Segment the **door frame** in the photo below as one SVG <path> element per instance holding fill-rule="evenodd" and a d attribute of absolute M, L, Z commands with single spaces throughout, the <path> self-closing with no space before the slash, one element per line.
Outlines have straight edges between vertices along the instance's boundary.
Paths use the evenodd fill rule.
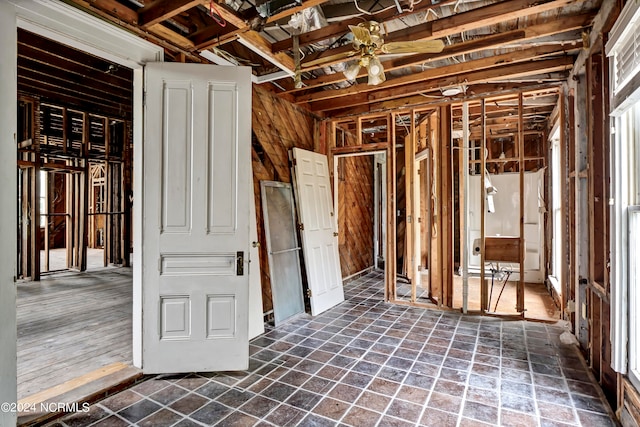
<path fill-rule="evenodd" d="M 331 164 L 333 165 L 331 186 L 333 186 L 333 204 L 336 214 L 334 218 L 336 230 L 338 229 L 339 221 L 339 198 L 338 194 L 339 184 L 339 176 L 338 172 L 339 160 L 343 158 L 366 156 L 372 156 L 374 168 L 373 172 L 374 174 L 374 248 L 374 262 L 373 266 L 378 269 L 378 246 L 377 239 L 383 238 L 383 244 L 386 250 L 386 238 L 387 232 L 386 227 L 389 213 L 386 208 L 386 202 L 388 190 L 386 183 L 386 174 L 387 150 L 372 150 L 374 151 L 359 152 L 336 154 L 332 154 Z M 383 175 L 382 188 L 383 194 L 377 194 L 377 176 L 376 169 L 379 164 L 383 164 Z M 382 203 L 383 209 L 383 213 L 387 218 L 379 218 L 377 212 L 377 203 Z M 382 221 L 382 237 L 377 234 L 379 221 Z M 386 272 L 389 260 L 386 257 L 386 251 L 382 254 L 385 258 L 384 262 L 385 266 L 384 269 Z M 378 162 L 377 160 L 379 155 L 383 156 L 384 161 Z"/>
<path fill-rule="evenodd" d="M 9 10 L 14 6 L 15 33 L 19 27 L 82 51 L 133 69 L 133 123 L 132 134 L 134 149 L 134 161 L 133 168 L 135 193 L 133 216 L 134 232 L 133 237 L 134 247 L 138 248 L 133 254 L 133 322 L 133 365 L 141 368 L 142 360 L 142 267 L 141 244 L 143 233 L 142 191 L 143 139 L 143 72 L 145 62 L 163 62 L 164 52 L 162 48 L 127 32 L 107 22 L 90 15 L 74 7 L 58 1 L 20 0 L 9 0 Z M 10 254 L 15 252 L 13 239 L 7 239 L 2 252 Z M 5 103 L 15 118 L 16 110 L 15 98 Z M 13 68 L 17 71 L 17 60 L 14 60 Z M 17 37 L 8 40 L 15 45 Z M 5 157 L 12 161 L 15 155 Z M 12 163 L 10 170 L 14 170 L 16 165 Z M 10 205 L 15 208 L 16 200 Z M 15 220 L 11 226 L 15 228 Z"/>

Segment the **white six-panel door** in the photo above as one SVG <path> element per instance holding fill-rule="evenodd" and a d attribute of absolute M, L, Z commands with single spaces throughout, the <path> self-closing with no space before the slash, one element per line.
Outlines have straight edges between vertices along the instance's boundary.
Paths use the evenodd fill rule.
<path fill-rule="evenodd" d="M 337 231 L 326 156 L 305 150 L 294 148 L 293 153 L 299 217 L 303 227 L 301 231 L 305 264 L 309 288 L 311 292 L 310 301 L 312 315 L 316 315 L 344 301 L 344 297 L 339 260 Z"/>
<path fill-rule="evenodd" d="M 251 95 L 250 69 L 245 67 L 223 67 L 195 64 L 151 63 L 145 68 L 145 118 L 142 268 L 143 321 L 142 366 L 145 373 L 232 370 L 246 369 L 248 365 L 248 309 L 249 203 L 254 193 L 246 168 L 250 161 Z"/>

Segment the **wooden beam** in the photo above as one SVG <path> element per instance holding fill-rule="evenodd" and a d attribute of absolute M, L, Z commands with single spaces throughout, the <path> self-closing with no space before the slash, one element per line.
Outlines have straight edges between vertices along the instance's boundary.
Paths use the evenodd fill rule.
<path fill-rule="evenodd" d="M 147 27 L 148 31 L 180 47 L 187 50 L 195 50 L 195 44 L 190 40 L 174 31 L 159 23 L 157 23 Z"/>
<path fill-rule="evenodd" d="M 395 41 L 422 40 L 441 38 L 467 31 L 497 24 L 506 20 L 513 20 L 555 9 L 561 8 L 573 3 L 581 3 L 585 0 L 509 0 L 474 9 L 447 17 L 425 23 L 421 25 L 389 33 L 384 37 L 387 42 Z M 307 62 L 323 58 L 329 58 L 341 53 L 351 50 L 351 46 L 343 46 L 336 48 L 328 49 L 316 55 L 308 55 Z M 309 68 L 303 63 L 301 68 L 305 69 Z M 318 67 L 324 66 L 321 63 Z"/>
<path fill-rule="evenodd" d="M 516 294 L 517 301 L 516 304 L 516 311 L 524 315 L 525 311 L 524 300 L 524 287 L 525 281 L 524 277 L 525 271 L 524 264 L 525 252 L 525 227 L 524 225 L 525 217 L 524 170 L 525 166 L 524 159 L 524 130 L 523 107 L 523 96 L 520 92 L 518 100 L 518 115 L 519 119 L 518 134 L 519 178 L 519 192 L 520 196 L 519 207 L 519 215 L 520 219 L 519 224 L 520 228 L 519 269 L 519 281 Z"/>
<path fill-rule="evenodd" d="M 479 186 L 481 187 L 475 190 L 481 193 L 480 200 L 480 237 L 481 241 L 480 252 L 480 262 L 481 266 L 480 275 L 480 284 L 481 288 L 480 297 L 480 308 L 482 312 L 490 311 L 490 306 L 488 286 L 486 278 L 485 260 L 486 256 L 486 250 L 485 246 L 486 238 L 486 191 L 484 182 L 486 171 L 486 160 L 484 155 L 484 151 L 487 145 L 486 119 L 486 99 L 481 99 L 481 130 L 482 136 L 480 144 L 480 181 Z"/>
<path fill-rule="evenodd" d="M 539 46 L 475 60 L 427 70 L 417 73 L 389 79 L 378 85 L 373 86 L 361 84 L 357 84 L 345 89 L 323 90 L 304 95 L 300 95 L 295 98 L 297 103 L 312 102 L 368 92 L 374 92 L 390 88 L 438 78 L 445 76 L 449 78 L 471 71 L 476 72 L 497 67 L 503 67 L 507 64 L 514 64 L 529 60 L 531 64 L 546 65 L 541 62 L 532 61 L 536 58 L 565 53 L 564 49 L 553 46 Z M 534 66 L 527 69 L 538 72 Z"/>
<path fill-rule="evenodd" d="M 580 4 L 585 0 L 507 0 L 461 13 L 455 14 L 447 18 L 434 21 L 431 29 L 432 37 L 436 38 L 443 37 L 452 34 L 452 29 L 457 33 L 463 32 L 482 27 L 499 24 L 506 20 L 515 20 L 524 17 L 548 11 L 565 7 L 572 4 Z M 416 33 L 413 31 L 407 31 L 407 33 Z"/>
<path fill-rule="evenodd" d="M 361 16 L 356 18 L 347 19 L 336 22 L 323 27 L 300 35 L 299 46 L 305 46 L 344 34 L 349 31 L 349 25 L 356 25 L 362 22 Z M 374 13 L 367 18 L 382 24 L 387 21 L 412 15 L 433 7 L 432 3 L 426 2 L 424 3 L 416 3 L 411 11 L 400 13 L 394 8 Z M 293 45 L 291 37 L 273 44 L 274 52 L 291 50 Z M 444 0 L 438 3 L 439 7 L 454 3 L 458 0 Z"/>
<path fill-rule="evenodd" d="M 134 10 L 120 3 L 116 0 L 89 0 L 91 5 L 96 8 L 106 12 L 113 16 L 130 24 L 137 24 L 139 19 L 138 13 Z M 76 0 L 72 0 L 73 2 L 78 3 Z"/>
<path fill-rule="evenodd" d="M 200 63 L 204 62 L 202 58 L 192 51 L 183 49 L 182 47 L 171 42 L 159 35 L 154 34 L 136 25 L 138 22 L 130 22 L 120 19 L 109 11 L 96 6 L 96 2 L 89 0 L 67 0 L 82 9 L 99 16 L 115 25 L 123 28 L 135 34 L 143 39 L 147 40 L 172 52 L 183 52 L 193 62 Z M 137 12 L 136 15 L 136 21 L 137 19 Z"/>
<path fill-rule="evenodd" d="M 398 98 L 421 93 L 443 87 L 484 82 L 489 82 L 493 80 L 505 80 L 519 77 L 569 69 L 573 64 L 573 58 L 569 57 L 562 58 L 533 61 L 496 66 L 485 70 L 469 71 L 468 73 L 451 76 L 442 76 L 413 83 L 398 87 L 385 87 L 383 82 L 381 89 L 376 86 L 376 90 L 370 93 L 360 93 L 348 92 L 344 94 L 333 93 L 341 98 L 325 99 L 318 102 L 313 102 L 310 106 L 311 111 L 327 111 Z"/>
<path fill-rule="evenodd" d="M 386 230 L 385 278 L 387 301 L 394 301 L 396 297 L 397 254 L 396 245 L 397 236 L 396 223 L 396 149 L 395 114 L 391 113 L 389 115 L 387 139 L 389 143 L 386 155 L 386 171 L 387 169 L 386 184 L 387 191 L 386 198 L 387 207 Z"/>
<path fill-rule="evenodd" d="M 156 0 L 146 4 L 138 13 L 138 22 L 141 27 L 146 28 L 159 23 L 190 9 L 202 3 L 202 0 Z"/>
<path fill-rule="evenodd" d="M 561 83 L 549 84 L 537 84 L 533 85 L 524 83 L 501 83 L 475 84 L 469 87 L 464 97 L 456 98 L 446 98 L 440 95 L 430 95 L 425 94 L 415 95 L 411 95 L 397 99 L 371 103 L 357 106 L 350 109 L 344 110 L 338 113 L 332 112 L 334 117 L 346 116 L 351 115 L 407 108 L 433 108 L 443 104 L 466 101 L 477 101 L 483 98 L 491 99 L 495 98 L 499 100 L 502 97 L 511 97 L 515 93 L 522 91 L 526 93 L 530 91 L 549 90 L 556 92 Z"/>
<path fill-rule="evenodd" d="M 252 30 L 242 33 L 241 37 L 244 41 L 244 42 L 249 44 L 262 53 L 266 58 L 269 58 L 275 65 L 279 64 L 292 72 L 295 68 L 295 64 L 291 57 L 283 53 L 272 54 L 271 44 L 261 36 L 258 32 Z"/>

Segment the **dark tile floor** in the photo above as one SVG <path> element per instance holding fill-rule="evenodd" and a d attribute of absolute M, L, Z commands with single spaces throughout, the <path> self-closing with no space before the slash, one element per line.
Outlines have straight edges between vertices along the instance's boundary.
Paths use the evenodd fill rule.
<path fill-rule="evenodd" d="M 55 424 L 65 426 L 294 426 L 507 426 L 611 426 L 615 424 L 577 349 L 560 343 L 559 336 L 565 329 L 554 325 L 521 321 L 511 321 L 393 305 L 382 302 L 382 274 L 374 273 L 344 285 L 347 301 L 317 317 L 304 315 L 276 328 L 268 328 L 267 332 L 251 342 L 250 370 L 244 372 L 158 376 L 93 405 L 89 412 L 70 415 Z"/>

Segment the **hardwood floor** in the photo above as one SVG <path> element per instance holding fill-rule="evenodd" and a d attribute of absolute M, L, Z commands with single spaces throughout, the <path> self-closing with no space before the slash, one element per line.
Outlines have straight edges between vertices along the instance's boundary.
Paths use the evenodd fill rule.
<path fill-rule="evenodd" d="M 18 398 L 20 399 L 117 362 L 130 364 L 132 360 L 132 277 L 130 268 L 116 268 L 112 267 L 80 273 L 68 272 L 44 277 L 40 282 L 18 282 L 17 318 L 18 324 Z"/>

